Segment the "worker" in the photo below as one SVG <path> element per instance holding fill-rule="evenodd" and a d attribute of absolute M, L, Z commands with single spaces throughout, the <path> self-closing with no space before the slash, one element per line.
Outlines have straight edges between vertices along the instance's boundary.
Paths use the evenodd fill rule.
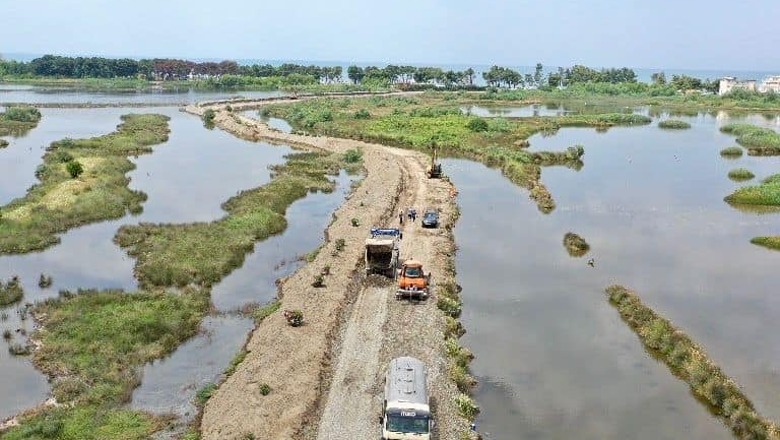
<path fill-rule="evenodd" d="M 404 216 L 403 209 L 400 209 L 399 212 L 399 222 L 402 226 L 403 224 L 403 220 Z"/>

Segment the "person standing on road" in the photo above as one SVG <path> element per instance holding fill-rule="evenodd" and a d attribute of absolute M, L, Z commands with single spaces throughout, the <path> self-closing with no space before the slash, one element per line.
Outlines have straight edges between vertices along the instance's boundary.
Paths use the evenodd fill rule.
<path fill-rule="evenodd" d="M 411 208 L 410 213 L 411 219 L 413 223 L 415 222 L 416 218 L 416 209 L 412 208 Z"/>
<path fill-rule="evenodd" d="M 400 209 L 398 214 L 399 216 L 399 222 L 402 226 L 403 225 L 403 221 L 404 217 L 403 209 Z"/>

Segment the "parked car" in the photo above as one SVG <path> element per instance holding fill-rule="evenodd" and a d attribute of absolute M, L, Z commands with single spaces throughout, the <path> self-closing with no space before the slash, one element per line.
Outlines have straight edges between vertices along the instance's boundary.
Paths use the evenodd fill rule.
<path fill-rule="evenodd" d="M 434 228 L 438 227 L 439 223 L 439 213 L 436 209 L 429 208 L 425 210 L 422 219 L 422 227 L 429 228 Z"/>

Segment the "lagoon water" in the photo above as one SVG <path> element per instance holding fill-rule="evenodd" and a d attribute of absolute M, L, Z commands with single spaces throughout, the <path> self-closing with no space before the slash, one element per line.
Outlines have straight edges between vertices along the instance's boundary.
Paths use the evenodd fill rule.
<path fill-rule="evenodd" d="M 780 421 L 780 356 L 775 339 L 780 302 L 775 294 L 780 254 L 748 243 L 756 235 L 777 234 L 779 214 L 761 215 L 732 208 L 721 200 L 739 185 L 725 177 L 729 169 L 740 166 L 750 169 L 760 178 L 780 171 L 780 158 L 743 158 L 728 161 L 718 155 L 720 149 L 734 144 L 734 138 L 718 132 L 719 125 L 734 119 L 723 114 L 683 118 L 694 124 L 691 130 L 665 131 L 655 125 L 611 129 L 605 133 L 583 128 L 562 129 L 554 136 L 532 136 L 531 150 L 560 150 L 574 144 L 585 145 L 584 166 L 579 172 L 560 167 L 543 169 L 542 178 L 558 203 L 551 215 L 540 214 L 524 190 L 514 187 L 497 171 L 467 161 L 449 160 L 443 165 L 458 187 L 462 215 L 456 227 L 458 281 L 463 287 L 465 343 L 477 356 L 471 366 L 480 383 L 475 396 L 482 409 L 477 426 L 487 439 L 526 438 L 634 439 L 683 438 L 730 438 L 730 431 L 690 394 L 688 386 L 646 352 L 636 336 L 606 299 L 604 287 L 619 283 L 637 291 L 644 301 L 688 333 L 745 391 L 761 413 Z M 563 235 L 570 231 L 580 234 L 592 247 L 587 257 L 571 258 L 562 246 Z M 594 257 L 595 268 L 585 264 Z"/>

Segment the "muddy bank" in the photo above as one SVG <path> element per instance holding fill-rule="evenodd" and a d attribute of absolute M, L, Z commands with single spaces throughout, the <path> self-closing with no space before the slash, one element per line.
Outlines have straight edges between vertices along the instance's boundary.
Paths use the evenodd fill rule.
<path fill-rule="evenodd" d="M 217 111 L 215 125 L 240 137 L 337 152 L 358 148 L 362 149 L 366 178 L 335 214 L 333 222 L 326 231 L 327 243 L 312 262 L 299 270 L 279 287 L 283 309 L 301 309 L 306 323 L 298 328 L 289 327 L 280 313 L 269 316 L 256 328 L 247 345 L 248 356 L 205 406 L 201 427 L 204 439 L 235 438 L 250 434 L 258 438 L 313 438 L 320 426 L 320 415 L 326 413 L 328 390 L 332 378 L 340 376 L 336 346 L 340 345 L 341 322 L 348 322 L 358 306 L 347 307 L 350 303 L 360 304 L 363 293 L 372 294 L 372 289 L 364 290 L 355 274 L 357 268 L 362 268 L 363 242 L 371 225 L 395 225 L 399 200 L 423 208 L 423 204 L 430 202 L 428 184 L 435 185 L 429 192 L 435 199 L 452 194 L 447 182 L 421 180 L 427 157 L 418 153 L 350 140 L 288 134 L 270 129 L 263 123 L 226 111 Z M 387 295 L 387 312 L 378 341 L 379 360 L 363 371 L 367 381 L 377 383 L 383 375 L 385 358 L 396 357 L 405 340 L 417 341 L 411 353 L 425 360 L 432 371 L 431 380 L 440 432 L 448 432 L 443 438 L 457 438 L 456 433 L 467 429 L 467 423 L 457 415 L 453 399 L 458 389 L 447 379 L 448 361 L 444 345 L 445 316 L 436 309 L 434 298 L 413 311 L 420 318 L 413 327 L 398 333 L 396 327 L 403 324 L 394 320 L 411 312 L 402 303 L 394 304 Z M 444 272 L 444 255 L 453 248 L 438 246 L 444 230 L 438 230 L 429 237 L 422 234 L 407 251 L 429 263 L 434 272 Z M 366 432 L 380 434 L 376 419 L 380 407 L 372 405 L 359 420 Z M 330 275 L 325 276 L 325 287 L 313 288 L 312 282 L 324 266 L 330 266 Z M 381 387 L 373 386 L 361 398 L 381 397 Z M 200 116 L 206 109 L 201 106 L 189 106 L 184 110 Z M 357 314 L 357 330 L 368 330 L 359 317 L 368 315 Z M 259 392 L 262 384 L 269 384 L 271 391 L 267 396 Z M 335 249 L 336 240 L 344 240 L 345 245 L 340 252 Z M 242 103 L 240 108 L 253 108 L 263 103 Z M 413 334 L 418 325 L 423 336 Z M 360 226 L 353 226 L 352 218 L 359 220 Z M 232 102 L 233 112 L 240 109 Z M 372 301 L 364 301 L 370 309 Z"/>

